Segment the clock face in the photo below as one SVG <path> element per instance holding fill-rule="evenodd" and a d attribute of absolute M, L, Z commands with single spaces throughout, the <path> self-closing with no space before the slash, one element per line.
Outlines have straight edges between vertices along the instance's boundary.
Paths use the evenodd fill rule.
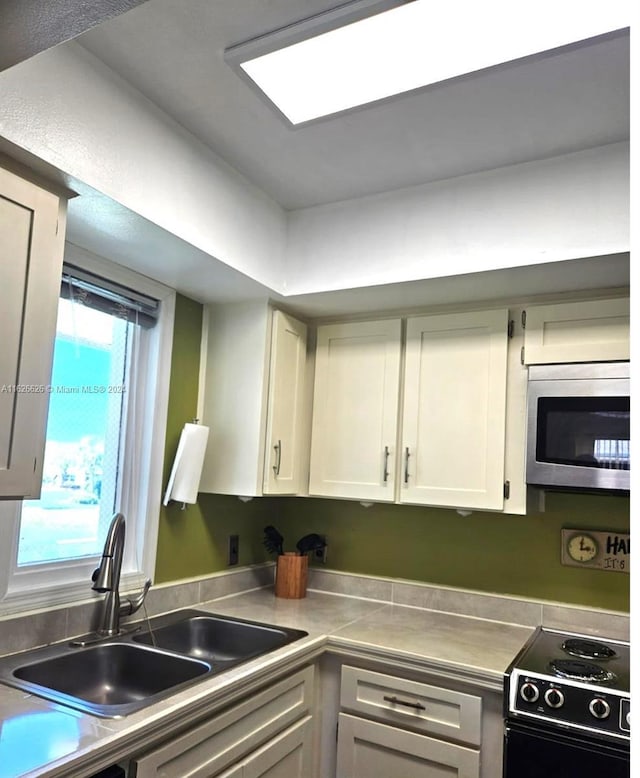
<path fill-rule="evenodd" d="M 594 559 L 598 553 L 598 545 L 595 539 L 591 536 L 584 533 L 572 535 L 567 544 L 567 550 L 570 557 L 574 560 L 580 562 L 588 562 Z"/>

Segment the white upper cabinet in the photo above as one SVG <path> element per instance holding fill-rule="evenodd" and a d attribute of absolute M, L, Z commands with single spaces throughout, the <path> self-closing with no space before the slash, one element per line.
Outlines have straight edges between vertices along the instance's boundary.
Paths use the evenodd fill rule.
<path fill-rule="evenodd" d="M 0 167 L 0 285 L 2 298 L 0 312 L 0 498 L 39 497 L 40 493 L 49 396 L 47 390 L 50 380 L 63 255 L 66 202 L 56 195 Z"/>
<path fill-rule="evenodd" d="M 317 336 L 309 493 L 313 495 L 393 502 L 394 496 L 401 343 L 401 319 L 392 319 L 369 322 L 356 322 L 319 326 Z"/>
<path fill-rule="evenodd" d="M 619 298 L 530 306 L 526 310 L 524 364 L 629 360 L 630 356 L 629 337 L 629 298 Z"/>
<path fill-rule="evenodd" d="M 402 460 L 400 501 L 416 504 L 502 510 L 504 502 L 505 431 L 507 370 L 508 310 L 495 310 L 408 318 L 402 428 Z"/>
<path fill-rule="evenodd" d="M 522 375 L 515 376 L 509 393 L 507 382 L 507 357 L 509 349 L 509 311 L 494 310 L 412 317 L 407 320 L 404 368 L 401 372 L 402 327 L 399 319 L 325 325 L 318 328 L 309 489 L 311 495 L 473 509 L 524 512 L 524 461 L 507 464 L 509 453 L 524 445 L 524 396 Z M 517 499 L 509 504 L 504 478 L 507 468 L 516 488 Z M 513 424 L 507 432 L 507 403 L 517 411 L 522 424 Z"/>
<path fill-rule="evenodd" d="M 306 358 L 306 326 L 271 308 L 264 302 L 210 306 L 208 312 L 207 364 L 203 423 L 211 428 L 199 491 L 242 496 L 258 496 L 264 494 L 296 494 L 301 492 L 305 445 L 303 424 Z"/>
<path fill-rule="evenodd" d="M 301 491 L 302 479 L 302 465 L 305 460 L 302 449 L 303 444 L 301 431 L 304 425 L 304 387 L 306 360 L 307 326 L 278 310 L 273 313 L 268 398 L 267 427 L 263 490 L 264 494 L 296 494 Z"/>

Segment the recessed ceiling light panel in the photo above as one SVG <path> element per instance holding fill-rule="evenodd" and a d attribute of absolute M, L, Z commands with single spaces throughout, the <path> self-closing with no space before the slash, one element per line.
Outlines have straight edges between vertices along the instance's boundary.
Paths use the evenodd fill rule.
<path fill-rule="evenodd" d="M 630 22 L 630 4 L 624 0 L 565 2 L 561 0 L 539 0 L 529 5 L 506 0 L 459 0 L 455 2 L 435 2 L 431 0 L 415 0 L 404 4 L 354 3 L 230 49 L 226 53 L 226 59 L 252 81 L 294 126 L 472 72 L 588 39 L 628 27 Z M 361 14 L 364 9 L 374 14 L 354 21 L 344 15 L 350 11 Z"/>

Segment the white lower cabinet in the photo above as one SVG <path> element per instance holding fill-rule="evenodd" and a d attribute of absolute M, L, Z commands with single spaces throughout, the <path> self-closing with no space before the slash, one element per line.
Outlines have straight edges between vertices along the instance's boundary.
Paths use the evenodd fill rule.
<path fill-rule="evenodd" d="M 242 778 L 308 778 L 312 773 L 312 716 L 307 716 L 301 721 L 291 727 L 246 759 L 243 764 Z"/>
<path fill-rule="evenodd" d="M 480 760 L 478 751 L 455 744 L 448 743 L 386 725 L 341 713 L 339 719 L 337 778 L 479 778 Z"/>
<path fill-rule="evenodd" d="M 354 667 L 343 666 L 341 676 L 336 778 L 448 778 L 479 778 L 482 710 L 482 701 L 480 697 L 433 685 Z"/>
<path fill-rule="evenodd" d="M 307 778 L 312 772 L 312 720 L 311 712 L 313 701 L 314 667 L 307 667 L 257 693 L 157 747 L 131 760 L 132 772 L 136 778 L 286 778 Z"/>
<path fill-rule="evenodd" d="M 242 778 L 243 772 L 243 764 L 241 763 L 237 765 L 224 772 L 217 775 L 216 778 Z"/>
<path fill-rule="evenodd" d="M 239 764 L 220 774 L 215 778 L 308 778 L 312 772 L 312 752 L 311 732 L 312 718 L 308 716 L 299 723 L 291 727 Z"/>

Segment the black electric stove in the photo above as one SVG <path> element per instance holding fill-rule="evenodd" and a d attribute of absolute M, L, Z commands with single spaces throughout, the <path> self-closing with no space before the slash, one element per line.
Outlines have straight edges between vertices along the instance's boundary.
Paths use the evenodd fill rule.
<path fill-rule="evenodd" d="M 505 778 L 532 778 L 553 776 L 629 776 L 630 706 L 630 648 L 627 642 L 538 628 L 505 672 Z"/>
<path fill-rule="evenodd" d="M 570 634 L 539 628 L 521 651 L 507 671 L 508 705 L 507 716 L 538 720 L 568 728 L 628 740 L 630 736 L 630 651 L 628 643 L 587 636 Z"/>

